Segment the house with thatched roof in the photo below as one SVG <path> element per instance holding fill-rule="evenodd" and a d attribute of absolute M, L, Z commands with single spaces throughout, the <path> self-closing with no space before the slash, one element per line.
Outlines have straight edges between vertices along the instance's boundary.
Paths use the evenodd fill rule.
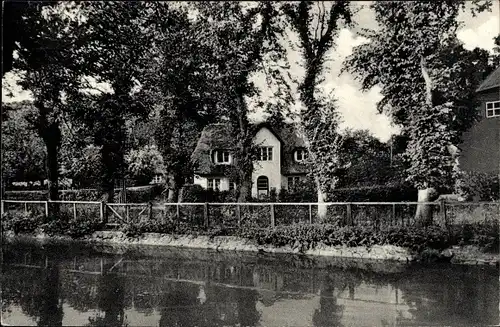
<path fill-rule="evenodd" d="M 252 196 L 256 197 L 269 194 L 273 188 L 277 193 L 283 188 L 287 188 L 306 178 L 307 168 L 304 162 L 307 157 L 307 153 L 303 139 L 299 137 L 292 125 L 286 124 L 280 127 L 272 126 L 266 122 L 252 126 L 253 143 L 258 147 L 258 157 L 254 164 L 252 179 Z M 235 163 L 233 152 L 236 146 L 234 134 L 229 123 L 219 123 L 206 126 L 202 132 L 191 158 L 194 166 L 194 183 L 199 185 L 206 189 L 231 190 L 237 187 L 232 178 L 235 172 Z"/>
<path fill-rule="evenodd" d="M 480 105 L 478 108 L 479 112 L 479 120 L 467 131 L 462 135 L 463 142 L 459 147 L 461 151 L 461 155 L 459 160 L 461 169 L 465 171 L 487 173 L 499 173 L 500 165 L 500 67 L 497 67 L 480 85 L 476 92 Z"/>

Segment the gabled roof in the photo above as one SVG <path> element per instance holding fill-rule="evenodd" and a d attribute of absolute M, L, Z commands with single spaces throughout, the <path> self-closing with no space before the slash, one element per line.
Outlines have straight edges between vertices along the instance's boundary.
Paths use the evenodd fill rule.
<path fill-rule="evenodd" d="M 217 123 L 206 126 L 202 132 L 195 149 L 191 157 L 192 162 L 195 166 L 195 173 L 209 175 L 226 175 L 231 168 L 226 165 L 215 165 L 211 159 L 211 151 L 218 149 L 224 149 L 231 150 L 235 148 L 235 143 L 236 139 L 229 123 Z M 294 150 L 305 146 L 304 141 L 300 138 L 291 124 L 287 124 L 280 128 L 274 127 L 267 123 L 260 123 L 262 124 L 253 125 L 252 128 L 254 134 L 262 128 L 266 127 L 281 141 L 282 145 L 281 167 L 283 175 L 292 174 L 302 174 L 307 172 L 305 165 L 299 163 L 294 160 Z"/>
<path fill-rule="evenodd" d="M 481 92 L 489 90 L 500 86 L 500 66 L 497 68 L 491 73 L 488 76 L 480 85 L 476 91 L 477 92 Z"/>

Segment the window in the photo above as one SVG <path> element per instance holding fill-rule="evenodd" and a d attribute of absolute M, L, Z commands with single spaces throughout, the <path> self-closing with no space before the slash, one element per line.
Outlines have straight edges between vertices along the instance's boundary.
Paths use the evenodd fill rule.
<path fill-rule="evenodd" d="M 288 182 L 288 188 L 291 188 L 295 186 L 300 183 L 300 177 L 298 176 L 291 176 L 287 178 Z"/>
<path fill-rule="evenodd" d="M 269 194 L 269 181 L 267 177 L 265 176 L 259 176 L 257 180 L 257 192 L 259 197 L 264 196 L 268 196 Z"/>
<path fill-rule="evenodd" d="M 299 162 L 306 160 L 308 157 L 308 152 L 304 149 L 299 149 L 295 151 L 295 159 L 298 163 Z"/>
<path fill-rule="evenodd" d="M 213 152 L 213 162 L 217 164 L 229 164 L 230 162 L 230 155 L 229 151 L 225 150 L 216 150 L 214 151 Z"/>
<path fill-rule="evenodd" d="M 214 190 L 220 190 L 220 179 L 214 178 L 216 179 L 210 178 L 207 181 L 207 189 Z"/>
<path fill-rule="evenodd" d="M 258 157 L 260 161 L 272 161 L 273 148 L 271 147 L 260 147 L 258 151 Z"/>
<path fill-rule="evenodd" d="M 487 118 L 498 117 L 500 116 L 500 101 L 496 101 L 494 102 L 486 102 L 486 116 Z"/>

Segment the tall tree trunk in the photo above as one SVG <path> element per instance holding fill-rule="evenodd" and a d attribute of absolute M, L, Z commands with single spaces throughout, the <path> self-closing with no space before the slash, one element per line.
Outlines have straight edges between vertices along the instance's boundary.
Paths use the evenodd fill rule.
<path fill-rule="evenodd" d="M 101 149 L 102 160 L 104 169 L 101 184 L 102 201 L 110 203 L 114 203 L 115 174 L 116 170 L 116 164 L 114 161 L 113 151 L 110 144 L 104 144 Z"/>
<path fill-rule="evenodd" d="M 59 173 L 58 164 L 58 145 L 52 140 L 46 143 L 47 153 L 47 162 L 48 184 L 48 199 L 56 202 L 59 198 L 58 191 L 58 177 Z"/>
<path fill-rule="evenodd" d="M 40 124 L 38 128 L 47 150 L 47 159 L 46 163 L 48 184 L 48 200 L 53 201 L 59 200 L 59 186 L 58 182 L 59 174 L 59 167 L 58 162 L 59 148 L 61 140 L 61 134 L 59 126 L 57 122 L 49 123 L 47 121 L 47 116 L 43 114 L 45 109 L 42 105 L 39 109 L 40 111 Z M 50 209 L 50 213 L 55 217 L 59 217 L 59 204 L 53 203 Z"/>
<path fill-rule="evenodd" d="M 418 204 L 417 206 L 415 218 L 417 225 L 422 226 L 428 226 L 432 224 L 433 220 L 433 209 L 432 205 L 426 204 Z M 436 192 L 434 188 L 430 188 L 418 189 L 418 202 L 430 202 L 434 199 Z"/>
<path fill-rule="evenodd" d="M 317 200 L 318 204 L 317 211 L 317 217 L 319 222 L 323 221 L 326 219 L 327 211 L 327 206 L 322 203 L 326 203 L 326 195 L 322 190 L 321 186 L 317 178 L 316 177 L 317 193 Z"/>
<path fill-rule="evenodd" d="M 246 104 L 244 98 L 244 92 L 242 87 L 237 90 L 237 111 L 238 115 L 237 122 L 238 135 L 237 150 L 237 159 L 238 163 L 237 165 L 239 181 L 238 197 L 238 202 L 241 203 L 248 202 L 251 198 L 252 177 L 254 161 L 251 151 L 252 151 L 253 141 L 252 135 L 250 135 Z"/>
<path fill-rule="evenodd" d="M 433 98 L 433 90 L 434 86 L 426 65 L 426 60 L 422 55 L 420 63 L 421 72 L 424 79 L 426 88 L 425 92 L 426 96 L 426 105 L 430 108 L 434 107 Z M 433 214 L 431 205 L 427 204 L 418 204 L 415 215 L 415 220 L 417 225 L 421 225 L 426 226 L 432 224 L 433 218 Z M 432 197 L 436 192 L 435 188 L 429 187 L 424 188 L 419 188 L 418 193 L 418 202 L 430 202 Z"/>

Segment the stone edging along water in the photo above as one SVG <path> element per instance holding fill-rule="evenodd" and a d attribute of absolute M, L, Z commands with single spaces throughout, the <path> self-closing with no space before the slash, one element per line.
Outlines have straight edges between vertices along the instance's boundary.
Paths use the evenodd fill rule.
<path fill-rule="evenodd" d="M 258 245 L 255 241 L 233 236 L 218 236 L 214 237 L 206 236 L 180 235 L 153 233 L 145 233 L 138 237 L 128 237 L 120 231 L 96 231 L 91 235 L 77 240 L 86 243 L 100 244 L 164 246 L 194 249 L 207 249 L 219 251 L 234 251 L 257 252 L 291 254 L 299 254 L 299 250 L 288 246 L 278 247 L 267 245 Z M 361 246 L 355 247 L 331 246 L 319 245 L 312 249 L 306 250 L 300 254 L 308 256 L 315 256 L 357 259 L 380 260 L 403 262 L 408 263 L 422 260 L 422 257 L 405 248 L 391 245 L 377 245 L 370 247 Z M 471 246 L 465 247 L 454 247 L 443 251 L 437 255 L 438 259 L 458 264 L 479 264 L 500 265 L 500 254 L 490 254 L 481 252 L 478 248 Z M 44 241 L 58 240 L 73 241 L 69 236 L 49 236 L 45 234 L 29 235 L 15 235 L 11 232 L 7 232 L 3 235 L 6 239 L 13 240 L 22 238 L 46 242 Z"/>

